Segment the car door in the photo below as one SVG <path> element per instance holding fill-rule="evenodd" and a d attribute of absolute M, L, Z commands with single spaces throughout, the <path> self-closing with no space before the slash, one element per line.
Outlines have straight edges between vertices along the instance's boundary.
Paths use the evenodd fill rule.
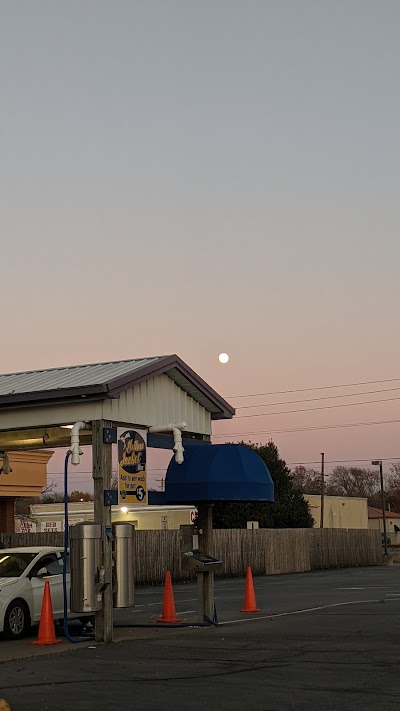
<path fill-rule="evenodd" d="M 33 600 L 33 622 L 40 621 L 40 617 L 43 595 L 45 581 L 49 581 L 50 587 L 53 612 L 54 619 L 59 619 L 63 617 L 63 588 L 62 577 L 63 563 L 62 554 L 56 552 L 44 554 L 35 564 L 34 568 L 31 572 L 31 580 Z M 46 574 L 39 577 L 36 575 L 42 568 L 46 568 Z"/>
<path fill-rule="evenodd" d="M 53 614 L 55 618 L 59 619 L 63 618 L 64 610 L 63 583 L 63 554 L 58 552 L 56 555 L 56 559 L 47 565 L 48 576 L 44 578 L 49 580 L 51 592 L 53 609 Z M 67 593 L 68 609 L 69 607 L 69 558 L 67 555 Z"/>

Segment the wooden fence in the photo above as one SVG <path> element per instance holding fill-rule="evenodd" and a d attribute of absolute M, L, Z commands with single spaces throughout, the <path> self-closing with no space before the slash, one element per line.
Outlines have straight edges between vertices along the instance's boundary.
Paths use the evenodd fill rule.
<path fill-rule="evenodd" d="M 383 565 L 383 558 L 380 532 L 371 530 L 323 529 L 263 529 L 253 530 L 232 529 L 214 531 L 214 555 L 224 562 L 220 577 L 239 577 L 243 575 L 247 566 L 251 566 L 254 575 L 279 574 L 301 572 L 317 569 L 379 565 Z M 135 558 L 135 576 L 137 584 L 142 585 L 160 584 L 163 580 L 166 570 L 170 570 L 173 580 L 178 581 L 190 580 L 190 575 L 182 571 L 179 544 L 179 530 L 143 531 L 139 530 L 134 532 L 136 553 Z M 63 533 L 32 533 L 30 534 L 0 534 L 0 540 L 5 547 L 63 545 Z"/>

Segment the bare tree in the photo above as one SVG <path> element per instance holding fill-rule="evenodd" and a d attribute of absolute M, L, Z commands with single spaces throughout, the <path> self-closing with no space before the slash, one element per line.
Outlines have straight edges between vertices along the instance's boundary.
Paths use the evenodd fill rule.
<path fill-rule="evenodd" d="M 69 502 L 89 502 L 93 501 L 93 494 L 89 492 L 85 492 L 78 490 L 76 490 L 71 492 L 68 498 Z"/>
<path fill-rule="evenodd" d="M 390 468 L 390 472 L 385 482 L 385 494 L 386 502 L 390 505 L 391 509 L 397 512 L 400 512 L 400 462 L 392 464 Z"/>
<path fill-rule="evenodd" d="M 54 502 L 54 493 L 57 483 L 51 480 L 42 490 L 40 498 L 36 497 L 18 497 L 15 501 L 15 517 L 19 519 L 21 523 L 26 523 L 28 522 L 33 523 L 37 520 L 31 515 L 31 504 L 47 502 L 46 500 Z"/>
<path fill-rule="evenodd" d="M 302 465 L 294 468 L 291 473 L 294 488 L 295 488 L 305 494 L 321 494 L 321 474 L 314 469 L 306 467 Z"/>
<path fill-rule="evenodd" d="M 379 490 L 379 474 L 374 470 L 365 468 L 338 466 L 334 468 L 329 480 L 329 485 L 330 491 L 335 491 L 339 495 L 353 497 L 358 497 L 367 498 L 371 503 L 376 500 L 376 496 Z"/>

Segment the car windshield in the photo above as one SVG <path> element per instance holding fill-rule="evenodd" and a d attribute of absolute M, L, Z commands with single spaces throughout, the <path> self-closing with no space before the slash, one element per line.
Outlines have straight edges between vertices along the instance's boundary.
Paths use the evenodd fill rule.
<path fill-rule="evenodd" d="M 0 550 L 0 578 L 7 578 L 20 577 L 21 575 L 32 561 L 37 555 L 37 552 L 24 552 L 2 553 Z"/>

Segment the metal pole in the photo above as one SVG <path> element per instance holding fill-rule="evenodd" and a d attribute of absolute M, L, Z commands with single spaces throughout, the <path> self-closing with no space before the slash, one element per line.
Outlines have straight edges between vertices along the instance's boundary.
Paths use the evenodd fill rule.
<path fill-rule="evenodd" d="M 324 508 L 325 488 L 325 482 L 324 459 L 324 453 L 321 453 L 321 503 L 320 524 L 320 528 L 324 528 Z"/>
<path fill-rule="evenodd" d="M 384 543 L 384 549 L 385 555 L 388 555 L 387 542 L 386 516 L 385 505 L 385 494 L 384 490 L 383 471 L 383 465 L 381 460 L 379 465 L 380 469 L 380 477 L 381 493 L 382 511 L 383 521 Z"/>

